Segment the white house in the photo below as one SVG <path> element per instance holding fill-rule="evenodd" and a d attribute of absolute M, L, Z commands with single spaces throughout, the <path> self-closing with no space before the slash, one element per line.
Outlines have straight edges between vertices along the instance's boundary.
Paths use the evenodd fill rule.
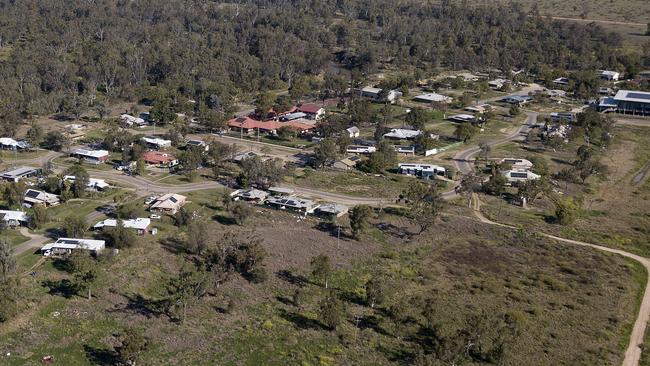
<path fill-rule="evenodd" d="M 404 94 L 395 90 L 391 90 L 387 92 L 385 96 L 382 99 L 383 89 L 379 88 L 369 87 L 364 87 L 360 92 L 360 96 L 367 98 L 377 101 L 387 101 L 393 104 L 397 99 Z"/>
<path fill-rule="evenodd" d="M 618 81 L 620 77 L 620 73 L 615 71 L 603 70 L 599 70 L 599 75 L 601 79 L 609 81 Z"/>
<path fill-rule="evenodd" d="M 146 234 L 151 223 L 151 219 L 147 218 L 138 218 L 134 219 L 122 220 L 122 224 L 124 228 L 131 229 L 135 230 L 138 235 L 144 235 Z M 118 220 L 114 219 L 108 219 L 101 221 L 94 225 L 92 229 L 100 231 L 106 228 L 115 228 L 118 224 Z"/>
<path fill-rule="evenodd" d="M 71 156 L 80 158 L 87 162 L 91 164 L 98 165 L 105 162 L 109 159 L 109 152 L 106 150 L 96 150 L 78 149 L 74 149 L 70 154 Z"/>
<path fill-rule="evenodd" d="M 3 138 L 0 138 L 0 148 L 7 150 L 24 150 L 29 148 L 30 146 L 27 142 L 23 141 L 18 141 L 12 138 L 5 137 L 1 137 Z"/>
<path fill-rule="evenodd" d="M 209 151 L 209 146 L 205 141 L 193 139 L 191 139 L 186 142 L 186 146 L 190 148 L 197 148 L 202 150 L 206 152 Z"/>
<path fill-rule="evenodd" d="M 186 197 L 182 195 L 173 193 L 169 193 L 157 198 L 152 204 L 149 209 L 152 212 L 158 212 L 163 213 L 174 214 L 184 205 L 186 201 Z"/>
<path fill-rule="evenodd" d="M 435 93 L 428 93 L 420 95 L 414 97 L 413 100 L 418 102 L 429 103 L 434 103 L 432 102 L 441 103 L 451 103 L 453 99 L 453 98 L 441 94 Z"/>
<path fill-rule="evenodd" d="M 351 138 L 358 138 L 360 134 L 360 131 L 358 127 L 354 126 L 347 128 L 346 131 L 347 135 Z"/>
<path fill-rule="evenodd" d="M 504 158 L 499 161 L 499 164 L 506 164 L 510 165 L 513 169 L 523 170 L 527 170 L 532 169 L 533 165 L 533 163 L 526 159 L 512 158 Z"/>
<path fill-rule="evenodd" d="M 0 219 L 6 227 L 15 227 L 25 225 L 29 222 L 29 216 L 24 212 L 20 211 L 0 210 Z"/>
<path fill-rule="evenodd" d="M 41 169 L 27 166 L 22 166 L 9 171 L 7 171 L 0 173 L 0 178 L 7 181 L 14 182 L 18 182 L 23 179 L 37 176 L 41 174 Z"/>
<path fill-rule="evenodd" d="M 86 190 L 93 191 L 101 191 L 111 186 L 102 179 L 90 178 L 89 177 L 86 189 Z M 64 182 L 65 181 L 74 182 L 76 179 L 76 177 L 71 175 L 67 175 L 63 177 Z"/>
<path fill-rule="evenodd" d="M 415 176 L 420 177 L 426 179 L 430 179 L 435 176 L 438 175 L 444 176 L 446 173 L 446 169 L 437 165 L 427 164 L 400 163 L 398 166 L 398 170 L 400 174 Z"/>
<path fill-rule="evenodd" d="M 160 150 L 161 149 L 165 149 L 171 147 L 171 141 L 169 140 L 164 139 L 156 137 L 149 136 L 145 136 L 140 139 L 146 144 L 146 145 L 152 148 Z"/>
<path fill-rule="evenodd" d="M 269 196 L 269 193 L 265 191 L 252 188 L 250 189 L 243 189 L 234 191 L 229 195 L 236 201 L 241 200 L 258 203 L 263 203 L 265 199 Z"/>
<path fill-rule="evenodd" d="M 71 253 L 75 250 L 86 250 L 94 254 L 101 252 L 105 247 L 105 240 L 78 239 L 74 238 L 59 238 L 56 242 L 47 244 L 41 248 L 41 252 L 44 256 L 57 255 L 66 255 Z"/>
<path fill-rule="evenodd" d="M 476 122 L 476 118 L 474 115 L 466 114 L 457 114 L 455 115 L 449 116 L 447 119 L 454 122 L 464 123 L 469 122 L 471 123 Z"/>
<path fill-rule="evenodd" d="M 383 135 L 384 138 L 404 140 L 410 139 L 414 139 L 422 133 L 423 132 L 419 130 L 397 129 L 392 129 L 391 131 Z"/>
<path fill-rule="evenodd" d="M 500 78 L 496 79 L 495 79 L 488 82 L 488 86 L 493 89 L 500 89 L 502 88 L 504 84 L 508 83 L 508 80 Z"/>
<path fill-rule="evenodd" d="M 501 173 L 505 176 L 509 183 L 515 183 L 522 182 L 530 180 L 535 180 L 540 178 L 540 175 L 534 173 L 528 170 L 524 169 L 511 169 L 513 170 L 508 170 Z"/>
<path fill-rule="evenodd" d="M 347 153 L 362 154 L 369 154 L 373 153 L 377 150 L 375 146 L 352 145 L 348 145 L 346 149 Z"/>
<path fill-rule="evenodd" d="M 148 125 L 148 122 L 144 119 L 139 117 L 135 117 L 128 114 L 123 114 L 120 116 L 122 121 L 127 125 L 131 127 L 144 127 Z"/>

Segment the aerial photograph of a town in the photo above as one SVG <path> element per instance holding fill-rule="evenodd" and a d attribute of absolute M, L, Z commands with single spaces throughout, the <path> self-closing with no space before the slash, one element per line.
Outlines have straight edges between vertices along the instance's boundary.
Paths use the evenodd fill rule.
<path fill-rule="evenodd" d="M 0 366 L 38 365 L 343 366 L 650 366 L 650 0 L 0 0 Z"/>

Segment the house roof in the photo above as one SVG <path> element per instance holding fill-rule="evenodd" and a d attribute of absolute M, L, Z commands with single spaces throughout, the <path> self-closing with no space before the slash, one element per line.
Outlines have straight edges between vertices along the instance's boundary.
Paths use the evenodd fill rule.
<path fill-rule="evenodd" d="M 468 114 L 458 114 L 448 117 L 449 120 L 468 121 L 473 121 L 475 118 L 475 116 Z"/>
<path fill-rule="evenodd" d="M 138 218 L 134 219 L 124 220 L 122 222 L 124 228 L 140 230 L 144 230 L 148 228 L 151 223 L 151 219 L 147 218 Z M 97 229 L 107 227 L 117 227 L 119 221 L 115 219 L 107 219 L 102 221 L 101 221 L 94 225 L 94 228 Z"/>
<path fill-rule="evenodd" d="M 415 97 L 415 99 L 422 100 L 424 100 L 432 102 L 444 102 L 452 100 L 452 98 L 441 94 L 435 93 L 425 93 L 427 94 L 422 94 Z"/>
<path fill-rule="evenodd" d="M 231 193 L 231 196 L 235 197 L 239 197 L 247 199 L 254 199 L 261 200 L 265 199 L 268 195 L 268 193 L 264 191 L 256 189 L 246 189 L 242 190 L 238 190 Z"/>
<path fill-rule="evenodd" d="M 0 145 L 7 146 L 9 146 L 19 148 L 24 148 L 22 149 L 29 147 L 29 145 L 24 141 L 18 141 L 12 138 L 5 137 L 1 137 L 3 138 L 0 138 Z"/>
<path fill-rule="evenodd" d="M 108 187 L 111 186 L 102 179 L 93 178 L 89 178 L 88 181 L 87 187 L 90 188 L 98 188 L 103 189 Z M 67 175 L 62 178 L 66 180 L 74 182 L 76 179 L 76 177 L 71 175 Z"/>
<path fill-rule="evenodd" d="M 156 151 L 148 151 L 143 154 L 142 158 L 146 162 L 152 164 L 164 164 L 172 162 L 178 159 L 173 155 Z"/>
<path fill-rule="evenodd" d="M 146 124 L 146 122 L 143 118 L 137 117 L 132 116 L 128 114 L 122 114 L 121 117 L 122 120 L 126 123 L 130 125 L 135 124 L 139 125 Z"/>
<path fill-rule="evenodd" d="M 26 166 L 22 166 L 12 170 L 3 172 L 1 176 L 8 178 L 13 178 L 22 176 L 33 173 L 39 170 L 36 168 Z"/>
<path fill-rule="evenodd" d="M 24 212 L 20 211 L 0 210 L 0 218 L 5 221 L 15 220 L 18 221 L 25 222 L 29 221 L 29 219 L 28 215 Z"/>
<path fill-rule="evenodd" d="M 358 127 L 354 126 L 350 127 L 345 130 L 350 133 L 359 133 L 360 131 Z"/>
<path fill-rule="evenodd" d="M 156 199 L 150 208 L 174 209 L 181 205 L 185 202 L 186 198 L 185 196 L 174 193 L 168 193 Z"/>
<path fill-rule="evenodd" d="M 650 104 L 650 92 L 635 91 L 623 90 L 619 90 L 613 99 L 616 101 L 635 102 L 642 103 L 646 103 Z"/>
<path fill-rule="evenodd" d="M 274 186 L 268 189 L 269 192 L 285 194 L 290 195 L 294 193 L 296 191 L 295 190 L 291 188 Z"/>
<path fill-rule="evenodd" d="M 164 139 L 156 137 L 146 136 L 145 136 L 140 139 L 146 143 L 159 146 L 171 146 L 171 141 L 169 140 Z"/>
<path fill-rule="evenodd" d="M 388 138 L 403 139 L 407 139 L 414 138 L 421 134 L 423 132 L 419 130 L 395 129 L 394 129 L 387 133 L 382 136 Z"/>
<path fill-rule="evenodd" d="M 316 212 L 317 211 L 328 214 L 337 215 L 343 214 L 348 212 L 349 208 L 347 206 L 335 203 L 326 203 L 328 204 L 323 204 L 316 208 Z"/>
<path fill-rule="evenodd" d="M 59 198 L 57 195 L 48 193 L 42 191 L 31 189 L 26 189 L 24 196 L 24 201 L 34 203 L 43 202 L 54 203 L 59 202 Z"/>
<path fill-rule="evenodd" d="M 65 249 L 77 249 L 81 248 L 93 251 L 97 251 L 101 250 L 105 248 L 105 241 L 103 240 L 78 239 L 74 238 L 59 238 L 56 242 L 47 244 L 41 248 L 42 251 L 54 249 L 58 248 Z"/>
<path fill-rule="evenodd" d="M 415 170 L 420 171 L 445 171 L 447 170 L 443 167 L 431 164 L 421 164 L 405 163 L 401 163 L 397 165 L 399 169 Z"/>
<path fill-rule="evenodd" d="M 304 104 L 299 107 L 298 106 L 298 111 L 309 114 L 318 114 L 322 107 L 316 104 L 310 103 L 308 104 Z"/>
<path fill-rule="evenodd" d="M 377 88 L 368 86 L 362 89 L 362 92 L 366 93 L 379 94 L 382 90 L 381 88 Z"/>
<path fill-rule="evenodd" d="M 96 150 L 80 149 L 76 149 L 74 150 L 73 150 L 72 154 L 77 155 L 86 156 L 95 158 L 99 158 L 107 156 L 109 156 L 109 152 L 106 150 Z"/>
<path fill-rule="evenodd" d="M 267 203 L 272 204 L 295 208 L 301 209 L 305 209 L 309 210 L 314 208 L 315 204 L 313 201 L 292 196 L 281 196 L 279 197 L 270 197 L 267 201 Z"/>

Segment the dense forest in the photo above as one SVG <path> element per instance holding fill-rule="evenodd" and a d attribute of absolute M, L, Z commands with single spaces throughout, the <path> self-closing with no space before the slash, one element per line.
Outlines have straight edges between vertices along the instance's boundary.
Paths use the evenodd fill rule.
<path fill-rule="evenodd" d="M 501 69 L 525 68 L 534 72 L 544 68 L 575 70 L 606 68 L 631 70 L 650 65 L 650 49 L 631 53 L 620 50 L 620 37 L 597 26 L 558 22 L 538 16 L 535 10 L 527 14 L 515 3 L 508 6 L 468 4 L 446 0 L 439 4 L 412 1 L 376 0 L 255 0 L 223 1 L 173 0 L 166 1 L 51 0 L 0 1 L 0 115 L 4 122 L 15 121 L 22 117 L 92 106 L 116 99 L 136 100 L 162 92 L 208 102 L 210 108 L 220 108 L 220 101 L 262 90 L 290 86 L 297 77 L 347 69 L 363 76 L 379 69 L 408 67 L 426 72 L 440 68 Z"/>

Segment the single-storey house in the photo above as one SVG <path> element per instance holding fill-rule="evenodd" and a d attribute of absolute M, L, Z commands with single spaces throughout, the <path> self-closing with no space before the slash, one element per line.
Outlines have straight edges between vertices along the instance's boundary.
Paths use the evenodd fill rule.
<path fill-rule="evenodd" d="M 505 97 L 502 101 L 511 104 L 522 105 L 528 103 L 532 101 L 532 97 L 531 97 L 527 95 L 513 95 Z"/>
<path fill-rule="evenodd" d="M 360 154 L 370 154 L 376 152 L 377 150 L 375 146 L 370 146 L 354 145 L 351 145 L 347 146 L 346 151 L 347 153 Z"/>
<path fill-rule="evenodd" d="M 24 212 L 20 211 L 0 210 L 0 219 L 5 227 L 10 227 L 25 226 L 29 221 L 29 216 Z"/>
<path fill-rule="evenodd" d="M 508 80 L 500 78 L 499 78 L 489 81 L 488 82 L 488 86 L 493 89 L 501 89 L 505 84 L 509 82 Z"/>
<path fill-rule="evenodd" d="M 58 205 L 60 202 L 59 196 L 54 194 L 49 193 L 29 188 L 25 191 L 24 195 L 23 202 L 30 207 L 37 205 L 42 205 L 46 207 Z"/>
<path fill-rule="evenodd" d="M 109 159 L 109 152 L 106 150 L 96 150 L 80 149 L 76 149 L 71 152 L 71 156 L 80 158 L 87 162 L 91 164 L 98 165 L 105 162 Z"/>
<path fill-rule="evenodd" d="M 464 111 L 480 114 L 482 114 L 492 109 L 492 108 L 493 107 L 488 104 L 482 104 L 480 105 L 464 107 Z"/>
<path fill-rule="evenodd" d="M 240 163 L 245 160 L 258 156 L 260 155 L 252 151 L 245 151 L 243 152 L 239 152 L 235 154 L 234 155 L 232 159 L 233 162 Z"/>
<path fill-rule="evenodd" d="M 120 116 L 123 123 L 130 127 L 144 127 L 148 125 L 148 118 L 146 120 L 143 118 L 139 117 L 135 117 L 128 114 L 123 114 Z M 144 113 L 146 113 L 147 118 L 149 115 L 148 111 L 140 114 L 141 117 Z"/>
<path fill-rule="evenodd" d="M 266 204 L 274 208 L 278 209 L 295 211 L 304 214 L 311 214 L 318 205 L 314 202 L 310 200 L 300 198 L 293 196 L 280 196 L 276 197 L 272 196 L 266 200 Z"/>
<path fill-rule="evenodd" d="M 291 188 L 285 187 L 273 186 L 267 189 L 270 195 L 275 196 L 290 196 L 294 194 L 295 190 Z"/>
<path fill-rule="evenodd" d="M 422 133 L 423 132 L 419 130 L 397 129 L 392 129 L 391 131 L 383 135 L 384 138 L 392 139 L 407 140 L 414 139 Z"/>
<path fill-rule="evenodd" d="M 476 122 L 477 118 L 473 115 L 467 114 L 458 114 L 450 116 L 447 119 L 450 121 L 462 123 L 468 123 L 466 122 L 472 123 Z"/>
<path fill-rule="evenodd" d="M 135 230 L 138 235 L 145 235 L 148 231 L 149 227 L 151 224 L 151 218 L 136 218 L 134 219 L 121 220 L 123 227 L 127 229 L 131 229 Z M 119 220 L 113 219 L 106 219 L 99 222 L 93 226 L 93 230 L 100 231 L 106 228 L 114 228 L 118 226 Z"/>
<path fill-rule="evenodd" d="M 297 109 L 298 112 L 306 114 L 308 118 L 316 120 L 320 120 L 325 114 L 325 109 L 320 106 L 316 104 L 311 103 L 307 103 L 307 104 L 300 105 Z"/>
<path fill-rule="evenodd" d="M 364 87 L 360 92 L 360 96 L 371 99 L 375 101 L 382 102 L 386 101 L 392 104 L 400 97 L 404 94 L 395 90 L 391 90 L 387 92 L 382 97 L 383 91 L 381 88 L 368 87 Z"/>
<path fill-rule="evenodd" d="M 612 97 L 607 96 L 607 97 L 600 98 L 599 102 L 596 106 L 597 111 L 602 112 L 607 112 L 616 111 L 618 107 L 616 100 Z"/>
<path fill-rule="evenodd" d="M 357 166 L 356 165 L 360 159 L 358 156 L 353 156 L 351 157 L 342 159 L 337 161 L 332 164 L 332 168 L 340 170 L 348 171 L 353 169 Z"/>
<path fill-rule="evenodd" d="M 531 180 L 535 180 L 540 178 L 540 175 L 534 173 L 528 170 L 524 169 L 514 169 L 510 170 L 507 170 L 501 173 L 505 176 L 509 183 L 514 183 L 526 181 Z"/>
<path fill-rule="evenodd" d="M 156 199 L 148 209 L 152 212 L 157 212 L 171 214 L 175 214 L 184 205 L 186 201 L 186 197 L 182 195 L 174 193 L 168 193 Z"/>
<path fill-rule="evenodd" d="M 512 158 L 504 158 L 500 160 L 499 159 L 499 164 L 506 164 L 510 165 L 513 169 L 520 169 L 527 170 L 532 169 L 533 165 L 533 163 L 526 159 Z"/>
<path fill-rule="evenodd" d="M 435 176 L 438 175 L 444 176 L 446 173 L 446 168 L 435 165 L 429 164 L 422 164 L 400 163 L 398 166 L 398 172 L 401 174 L 415 176 L 420 177 L 426 179 L 430 179 Z"/>
<path fill-rule="evenodd" d="M 159 150 L 170 148 L 172 144 L 171 141 L 153 136 L 145 136 L 140 139 L 149 147 L 152 148 Z"/>
<path fill-rule="evenodd" d="M 142 159 L 148 164 L 159 168 L 166 169 L 170 169 L 178 165 L 179 163 L 178 159 L 173 155 L 157 151 L 147 151 L 142 155 Z"/>
<path fill-rule="evenodd" d="M 209 151 L 209 146 L 205 141 L 193 139 L 191 139 L 186 142 L 186 147 L 189 148 L 197 148 L 202 150 L 206 152 Z"/>
<path fill-rule="evenodd" d="M 230 195 L 235 201 L 240 200 L 251 202 L 259 203 L 263 203 L 264 201 L 269 195 L 266 191 L 255 189 L 240 189 L 242 190 L 237 190 L 231 193 Z"/>
<path fill-rule="evenodd" d="M 346 129 L 345 132 L 350 138 L 358 138 L 360 134 L 360 131 L 358 127 L 354 126 L 353 126 Z"/>
<path fill-rule="evenodd" d="M 643 115 L 650 115 L 650 92 L 619 90 L 613 99 L 617 106 L 617 111 L 620 113 L 629 113 Z"/>
<path fill-rule="evenodd" d="M 417 102 L 428 103 L 451 103 L 453 99 L 451 97 L 436 93 L 428 93 L 420 95 L 414 97 L 413 100 Z"/>
<path fill-rule="evenodd" d="M 26 142 L 21 140 L 21 141 L 16 140 L 12 138 L 5 137 L 1 137 L 3 138 L 0 138 L 0 148 L 4 150 L 25 150 L 30 148 L 30 145 Z"/>
<path fill-rule="evenodd" d="M 105 240 L 78 239 L 74 238 L 59 238 L 56 242 L 47 244 L 41 248 L 41 252 L 44 256 L 57 255 L 67 255 L 76 250 L 86 250 L 94 254 L 101 252 L 105 247 Z"/>
<path fill-rule="evenodd" d="M 604 80 L 611 81 L 618 81 L 620 77 L 620 73 L 615 71 L 603 70 L 599 70 L 599 77 Z"/>
<path fill-rule="evenodd" d="M 26 166 L 22 166 L 9 171 L 6 171 L 0 174 L 0 178 L 6 181 L 14 182 L 18 182 L 23 179 L 32 177 L 36 177 L 40 175 L 42 171 L 41 169 Z"/>
<path fill-rule="evenodd" d="M 394 145 L 394 148 L 397 153 L 409 155 L 415 155 L 415 146 L 411 145 L 406 146 L 402 145 Z"/>
<path fill-rule="evenodd" d="M 283 122 L 295 120 L 303 118 L 307 118 L 309 116 L 305 113 L 301 112 L 294 112 L 292 113 L 288 113 L 279 117 L 279 120 Z"/>
<path fill-rule="evenodd" d="M 326 204 L 322 204 L 315 208 L 314 214 L 321 217 L 332 218 L 336 218 L 341 217 L 348 213 L 349 209 L 347 206 L 339 204 L 333 203 L 328 203 Z"/>
<path fill-rule="evenodd" d="M 550 117 L 551 121 L 556 122 L 556 123 L 564 121 L 565 122 L 572 123 L 576 121 L 576 114 L 571 112 L 552 112 L 551 114 L 550 112 Z"/>
<path fill-rule="evenodd" d="M 86 190 L 91 191 L 101 191 L 109 187 L 111 186 L 102 179 L 93 178 L 89 178 Z M 65 181 L 75 182 L 76 178 L 76 177 L 71 175 L 67 175 L 63 177 L 64 182 Z"/>

